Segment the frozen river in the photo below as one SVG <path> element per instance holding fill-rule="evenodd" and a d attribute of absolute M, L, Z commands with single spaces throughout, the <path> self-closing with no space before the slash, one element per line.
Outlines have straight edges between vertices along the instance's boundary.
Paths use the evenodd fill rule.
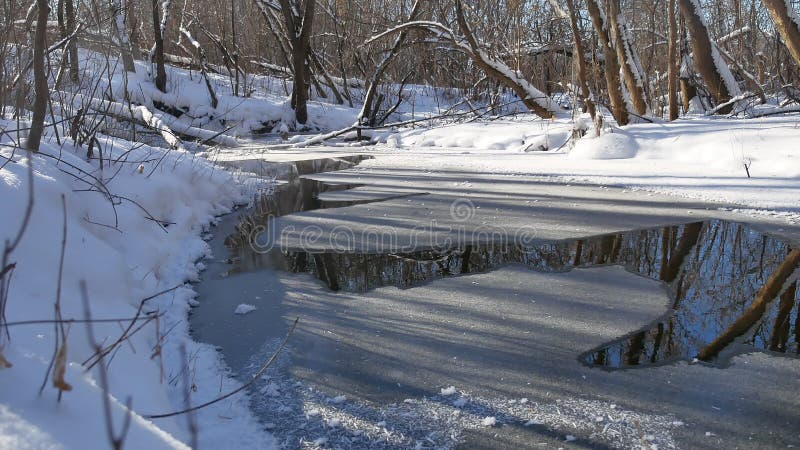
<path fill-rule="evenodd" d="M 360 448 L 546 447 L 685 447 L 786 446 L 798 443 L 800 368 L 797 286 L 788 277 L 780 282 L 779 294 L 758 303 L 760 292 L 778 275 L 796 267 L 790 250 L 793 230 L 739 224 L 696 203 L 612 189 L 561 185 L 516 178 L 472 179 L 467 189 L 449 179 L 386 171 L 360 171 L 348 161 L 297 164 L 298 173 L 350 168 L 282 185 L 271 199 L 260 204 L 245 222 L 233 216 L 221 224 L 212 243 L 215 255 L 198 287 L 200 304 L 191 317 L 196 338 L 219 346 L 228 365 L 245 381 L 274 351 L 296 317 L 301 322 L 277 362 L 251 392 L 253 408 L 286 447 Z M 232 313 L 242 303 L 256 307 L 247 316 Z"/>

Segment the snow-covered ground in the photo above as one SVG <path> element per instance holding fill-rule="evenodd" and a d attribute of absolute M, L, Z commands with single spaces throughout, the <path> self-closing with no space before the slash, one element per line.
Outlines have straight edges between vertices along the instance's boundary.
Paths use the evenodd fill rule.
<path fill-rule="evenodd" d="M 588 183 L 609 186 L 619 186 L 701 200 L 740 208 L 744 213 L 778 215 L 795 222 L 800 222 L 800 132 L 800 116 L 788 115 L 755 119 L 691 117 L 674 122 L 635 125 L 612 129 L 598 138 L 590 135 L 579 140 L 572 148 L 565 144 L 572 127 L 570 121 L 560 120 L 555 122 L 529 119 L 460 124 L 431 129 L 414 129 L 382 134 L 376 138 L 384 144 L 374 151 L 382 156 L 363 164 L 364 168 L 395 168 L 427 166 L 433 171 L 450 171 L 528 175 L 538 175 L 566 183 Z M 535 151 L 545 144 L 550 152 Z"/>
<path fill-rule="evenodd" d="M 66 201 L 67 235 L 61 298 L 63 318 L 80 319 L 84 314 L 78 282 L 87 281 L 92 318 L 132 318 L 141 299 L 174 286 L 182 286 L 147 302 L 144 311 L 159 315 L 159 326 L 151 322 L 112 354 L 108 370 L 114 425 L 119 430 L 126 412 L 125 401 L 131 397 L 134 414 L 128 442 L 132 447 L 181 448 L 192 439 L 185 416 L 148 422 L 142 415 L 179 410 L 184 404 L 182 346 L 188 356 L 193 405 L 233 389 L 238 383 L 225 375 L 226 369 L 214 348 L 189 340 L 186 316 L 195 294 L 185 282 L 198 279 L 207 247 L 200 235 L 214 218 L 245 198 L 233 176 L 190 154 L 103 138 L 105 165 L 101 171 L 97 159 L 88 164 L 79 149 L 55 146 L 51 137 L 41 154 L 29 161 L 24 154 L 3 146 L 2 155 L 13 159 L 0 170 L 5 219 L 0 225 L 2 239 L 14 237 L 25 213 L 29 163 L 33 164 L 35 204 L 30 224 L 11 260 L 18 263 L 12 280 L 7 315 L 9 321 L 53 319 L 61 247 L 62 193 Z M 779 214 L 796 222 L 800 217 L 800 163 L 795 149 L 800 147 L 800 118 L 788 116 L 750 120 L 695 117 L 669 123 L 635 125 L 565 145 L 573 125 L 566 120 L 550 121 L 523 119 L 467 123 L 429 129 L 419 128 L 383 133 L 376 147 L 320 149 L 317 154 L 347 150 L 374 153 L 378 158 L 364 162 L 357 170 L 421 168 L 438 173 L 481 173 L 501 176 L 538 175 L 554 181 L 622 186 L 735 205 L 745 213 Z M 79 363 L 92 354 L 84 324 L 69 324 L 66 380 L 74 388 L 59 401 L 48 379 L 43 395 L 38 395 L 55 343 L 52 323 L 12 326 L 2 354 L 14 367 L 1 371 L 0 444 L 20 448 L 105 448 L 106 442 L 98 370 L 86 372 Z M 201 443 L 214 448 L 271 447 L 272 438 L 249 412 L 247 395 L 239 395 L 191 415 L 199 426 Z M 127 321 L 93 326 L 98 341 L 110 343 L 120 335 Z M 229 159 L 255 157 L 252 146 L 221 151 Z M 284 151 L 283 159 L 303 159 L 309 151 Z M 6 134 L 2 142 L 9 144 L 13 136 Z"/>
<path fill-rule="evenodd" d="M 208 448 L 269 448 L 273 442 L 249 411 L 247 395 L 238 395 L 189 415 L 147 421 L 142 415 L 168 413 L 186 407 L 185 392 L 190 392 L 193 406 L 238 387 L 214 348 L 190 340 L 187 314 L 196 294 L 187 282 L 197 280 L 209 247 L 200 236 L 217 217 L 245 199 L 233 176 L 190 154 L 100 136 L 104 165 L 95 159 L 87 163 L 85 147 L 58 146 L 49 134 L 39 154 L 29 158 L 24 151 L 10 147 L 13 132 L 0 137 L 0 195 L 2 206 L 0 241 L 14 240 L 24 220 L 32 173 L 33 207 L 30 222 L 9 261 L 16 264 L 10 283 L 6 316 L 11 328 L 2 330 L 0 352 L 12 366 L 0 370 L 0 448 L 96 449 L 109 448 L 103 404 L 103 385 L 99 367 L 105 364 L 114 431 L 119 434 L 127 414 L 132 414 L 130 430 L 125 439 L 125 448 L 185 448 L 192 440 L 188 417 L 197 425 L 200 441 Z M 64 323 L 66 338 L 64 380 L 72 389 L 60 396 L 47 374 L 59 330 L 53 326 L 54 306 L 59 294 L 63 320 L 83 319 L 88 312 L 94 320 L 120 319 L 91 326 L 96 343 L 106 347 L 124 335 L 142 300 L 165 290 L 170 290 L 144 303 L 143 315 L 132 327 L 132 337 L 112 350 L 102 363 L 89 370 L 80 364 L 95 353 L 85 323 Z M 87 286 L 89 310 L 84 307 L 80 286 L 83 281 Z M 65 237 L 63 272 L 58 284 L 62 242 Z M 0 129 L 15 129 L 16 123 L 2 121 Z M 13 325 L 20 321 L 46 321 L 41 323 Z"/>
<path fill-rule="evenodd" d="M 509 176 L 536 176 L 551 182 L 590 184 L 622 187 L 704 201 L 748 215 L 764 215 L 782 218 L 794 223 L 800 223 L 800 115 L 793 114 L 752 119 L 722 117 L 688 116 L 677 121 L 631 125 L 624 128 L 608 127 L 599 138 L 592 131 L 577 141 L 568 140 L 575 125 L 570 119 L 544 120 L 527 117 L 450 124 L 431 127 L 424 126 L 375 132 L 371 136 L 374 146 L 345 142 L 330 142 L 328 146 L 296 149 L 282 147 L 255 149 L 252 145 L 244 149 L 223 149 L 213 154 L 214 158 L 235 166 L 237 160 L 281 161 L 334 156 L 343 153 L 363 153 L 375 155 L 375 159 L 363 162 L 357 169 L 367 171 L 389 169 L 427 170 L 433 173 L 463 173 L 467 183 L 469 173 Z"/>
<path fill-rule="evenodd" d="M 0 448 L 108 448 L 102 374 L 107 373 L 112 425 L 118 433 L 129 413 L 132 419 L 125 448 L 184 448 L 194 440 L 192 428 L 197 427 L 201 445 L 210 448 L 272 448 L 276 442 L 252 414 L 249 395 L 239 394 L 191 414 L 150 420 L 144 416 L 179 410 L 211 400 L 239 386 L 214 347 L 192 341 L 187 317 L 196 295 L 189 282 L 198 280 L 210 250 L 202 238 L 216 218 L 249 199 L 243 192 L 264 187 L 260 179 L 243 181 L 188 151 L 164 149 L 98 134 L 103 153 L 87 161 L 86 150 L 49 128 L 40 154 L 30 157 L 18 148 L 17 122 L 0 119 L 0 196 L 2 203 L 0 242 L 13 242 L 22 226 L 28 204 L 29 184 L 33 184 L 33 208 L 30 221 L 8 262 L 16 263 L 10 283 L 5 319 L 11 324 L 0 339 L 0 365 L 6 361 L 13 366 L 0 369 Z M 656 123 L 609 129 L 600 137 L 586 137 L 573 144 L 568 139 L 574 126 L 567 118 L 547 121 L 523 117 L 446 125 L 374 132 L 375 147 L 337 141 L 334 148 L 314 148 L 314 154 L 335 156 L 343 152 L 373 153 L 377 158 L 362 163 L 355 171 L 408 170 L 453 175 L 467 193 L 471 176 L 506 177 L 521 175 L 558 183 L 612 185 L 708 201 L 747 214 L 768 214 L 800 223 L 800 117 L 789 115 L 757 119 L 690 117 L 671 123 Z M 213 111 L 202 79 L 196 73 L 172 68 L 169 72 L 169 94 L 159 94 L 148 80 L 144 64 L 126 83 L 117 70 L 96 89 L 119 103 L 129 96 L 149 109 L 165 103 L 186 111 L 178 120 L 155 114 L 173 126 L 202 128 L 211 135 L 224 130 L 231 138 L 255 131 L 278 132 L 293 121 L 284 85 L 268 77 L 252 77 L 250 98 L 229 96 L 225 77 L 212 75 L 220 103 Z M 461 101 L 454 92 L 411 85 L 397 119 L 414 119 L 441 112 Z M 294 160 L 312 158 L 309 149 L 257 151 L 255 142 L 241 147 L 218 149 L 206 155 L 229 165 L 239 159 Z M 310 129 L 325 131 L 352 125 L 358 109 L 315 101 L 310 107 Z M 88 331 L 102 347 L 112 344 L 125 333 L 143 299 L 159 294 L 143 303 L 144 315 L 132 325 L 133 336 L 113 348 L 101 364 L 87 371 L 83 363 L 95 352 Z M 65 361 L 64 381 L 72 388 L 59 397 L 46 373 L 55 353 Z M 60 296 L 61 316 L 68 321 L 83 319 L 88 311 L 93 319 L 116 319 L 90 326 L 75 321 L 54 327 L 54 304 Z M 55 101 L 55 114 L 69 117 L 86 100 L 76 96 L 73 102 Z M 244 303 L 227 311 L 239 319 L 256 317 L 262 309 Z M 101 74 L 105 62 L 88 53 L 84 60 L 88 73 Z M 474 408 L 469 423 L 504 421 Z M 81 282 L 86 284 L 89 310 L 84 309 Z M 429 411 L 428 405 L 419 402 L 407 407 Z M 331 422 L 343 419 L 322 413 Z M 66 334 L 66 346 L 57 338 Z"/>

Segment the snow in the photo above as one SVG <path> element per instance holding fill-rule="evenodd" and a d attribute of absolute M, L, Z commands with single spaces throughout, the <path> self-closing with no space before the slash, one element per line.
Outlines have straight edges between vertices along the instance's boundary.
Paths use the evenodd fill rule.
<path fill-rule="evenodd" d="M 55 346 L 53 324 L 39 324 L 10 327 L 10 341 L 3 339 L 2 354 L 14 366 L 0 371 L 0 448 L 108 449 L 101 398 L 108 394 L 113 424 L 118 431 L 128 413 L 132 418 L 125 448 L 180 449 L 191 439 L 185 416 L 150 420 L 143 416 L 184 409 L 184 392 L 189 389 L 192 405 L 207 401 L 237 387 L 214 348 L 190 340 L 187 315 L 195 294 L 187 281 L 199 279 L 200 259 L 208 255 L 208 246 L 200 237 L 215 218 L 245 200 L 233 176 L 181 150 L 168 150 L 98 135 L 103 151 L 104 169 L 97 160 L 85 161 L 86 149 L 73 147 L 70 140 L 58 147 L 49 127 L 40 152 L 29 159 L 25 153 L 9 146 L 12 133 L 0 137 L 0 196 L 3 200 L 4 218 L 0 223 L 0 242 L 16 236 L 27 204 L 29 169 L 33 173 L 34 203 L 30 225 L 10 260 L 17 263 L 10 286 L 7 321 L 52 320 L 62 236 L 62 195 L 66 211 L 66 243 L 61 291 L 61 308 L 64 319 L 81 319 L 85 314 L 79 282 L 86 281 L 92 318 L 122 318 L 120 322 L 93 324 L 95 338 L 106 345 L 117 340 L 143 298 L 175 288 L 148 301 L 135 328 L 143 327 L 106 360 L 109 394 L 103 392 L 98 366 L 89 372 L 80 364 L 94 353 L 85 325 L 75 324 L 67 328 L 68 351 L 65 379 L 73 388 L 59 400 L 48 379 L 41 397 L 38 393 Z M 274 443 L 248 409 L 248 395 L 240 394 L 192 414 L 198 426 L 200 442 L 210 448 L 271 448 Z M 184 388 L 181 373 L 190 369 L 193 386 Z M 0 129 L 16 128 L 16 123 L 0 120 Z M 182 353 L 192 358 L 186 370 Z"/>
<path fill-rule="evenodd" d="M 487 427 L 492 427 L 496 425 L 498 420 L 494 417 L 490 417 L 490 416 L 482 419 L 481 424 L 482 426 Z"/>
<path fill-rule="evenodd" d="M 449 386 L 451 387 L 441 389 L 440 394 L 441 395 L 446 396 L 450 396 L 456 394 L 457 392 L 456 388 L 453 386 Z"/>
<path fill-rule="evenodd" d="M 634 158 L 637 153 L 636 142 L 628 135 L 624 133 L 615 133 L 604 136 L 599 139 L 583 139 L 577 142 L 575 146 L 569 153 L 568 158 L 575 160 L 596 160 L 619 159 L 627 159 Z"/>
<path fill-rule="evenodd" d="M 258 309 L 257 308 L 257 307 L 253 305 L 249 304 L 239 304 L 236 308 L 234 312 L 234 314 L 239 315 L 246 315 Z"/>
<path fill-rule="evenodd" d="M 218 216 L 249 199 L 246 194 L 270 186 L 272 181 L 248 179 L 246 184 L 189 151 L 172 130 L 210 138 L 223 128 L 212 116 L 236 125 L 218 140 L 231 146 L 240 142 L 234 136 L 247 134 L 269 123 L 273 130 L 287 132 L 294 119 L 285 97 L 268 90 L 257 91 L 251 99 L 221 94 L 219 107 L 210 109 L 204 86 L 188 72 L 169 67 L 170 90 L 167 94 L 154 90 L 141 63 L 126 82 L 120 73 L 108 76 L 113 100 L 88 100 L 94 108 L 132 115 L 159 130 L 171 150 L 99 135 L 106 166 L 85 159 L 85 149 L 74 147 L 69 139 L 60 147 L 49 129 L 39 156 L 12 151 L 12 132 L 0 135 L 0 189 L 5 219 L 0 224 L 0 242 L 15 236 L 25 211 L 28 181 L 34 182 L 35 202 L 31 223 L 12 259 L 17 265 L 11 284 L 8 321 L 51 320 L 60 258 L 62 196 L 66 210 L 67 241 L 61 293 L 64 318 L 81 318 L 85 314 L 79 282 L 86 281 L 91 313 L 94 318 L 131 318 L 142 299 L 169 289 L 146 303 L 146 317 L 154 317 L 108 360 L 109 392 L 104 392 L 97 367 L 87 372 L 81 362 L 94 353 L 84 325 L 74 324 L 69 328 L 66 379 L 74 388 L 60 400 L 48 380 L 43 395 L 37 396 L 57 339 L 51 323 L 11 327 L 11 341 L 0 341 L 0 353 L 14 365 L 0 371 L 0 448 L 105 448 L 105 417 L 99 404 L 107 397 L 117 429 L 129 413 L 133 419 L 125 445 L 130 448 L 186 448 L 191 439 L 186 415 L 150 420 L 146 415 L 184 409 L 187 391 L 194 406 L 239 386 L 214 347 L 192 341 L 186 315 L 198 302 L 190 282 L 199 280 L 210 249 L 201 237 Z M 431 171 L 453 172 L 457 185 L 469 187 L 469 179 L 457 179 L 459 171 L 507 176 L 534 175 L 554 182 L 620 186 L 720 203 L 720 207 L 745 215 L 764 214 L 800 223 L 800 120 L 795 116 L 750 119 L 689 116 L 676 122 L 640 124 L 621 129 L 613 127 L 569 143 L 575 125 L 563 117 L 550 121 L 523 119 L 482 120 L 433 128 L 416 127 L 371 133 L 375 147 L 361 150 L 380 155 L 355 170 L 426 168 Z M 371 420 L 356 423 L 360 430 L 380 431 L 388 442 L 407 444 L 418 428 L 406 415 L 417 415 L 431 434 L 441 428 L 454 432 L 516 421 L 525 425 L 579 423 L 582 429 L 613 432 L 605 419 L 617 405 L 584 401 L 527 406 L 528 398 L 504 402 L 477 398 L 450 386 L 439 389 L 440 399 L 408 398 L 399 405 L 378 409 L 340 396 L 330 397 L 281 380 L 265 380 L 258 393 L 281 409 L 294 410 L 277 400 L 291 394 L 301 399 L 304 421 L 325 424 L 313 430 L 332 434 L 306 441 L 323 447 L 357 422 L 346 412 L 358 411 Z M 260 424 L 251 410 L 251 396 L 243 393 L 194 413 L 202 446 L 212 448 L 273 448 L 276 444 L 265 428 L 286 428 L 285 423 Z M 357 109 L 312 102 L 310 128 L 341 129 L 355 121 Z M 667 429 L 684 425 L 671 417 L 639 416 L 631 412 L 631 422 L 619 423 L 621 431 L 645 422 L 647 441 L 671 442 Z M 93 324 L 93 331 L 101 342 L 110 343 L 120 335 L 120 322 Z M 186 116 L 175 120 L 152 110 L 154 99 L 185 108 Z M 409 92 L 419 96 L 418 115 L 434 113 L 433 96 L 412 85 Z M 518 79 L 542 106 L 551 107 L 551 100 Z M 251 148 L 205 154 L 210 158 L 228 154 L 251 157 Z M 244 302 L 233 313 L 244 316 L 258 308 Z M 128 96 L 142 104 L 129 109 L 118 101 Z M 384 416 L 407 430 L 387 430 Z M 517 73 L 505 66 L 494 67 L 513 79 Z M 14 129 L 17 124 L 0 119 L 0 129 Z M 183 386 L 183 374 L 190 373 L 191 386 Z M 225 77 L 212 77 L 218 88 Z"/>
<path fill-rule="evenodd" d="M 676 448 L 671 432 L 675 421 L 671 416 L 656 416 L 628 410 L 612 410 L 606 402 L 571 399 L 521 405 L 504 398 L 489 398 L 467 393 L 463 397 L 466 408 L 449 405 L 446 396 L 411 398 L 405 401 L 386 405 L 363 401 L 335 404 L 325 392 L 305 384 L 297 386 L 289 376 L 281 375 L 277 381 L 285 385 L 283 403 L 291 407 L 279 407 L 273 398 L 255 399 L 255 408 L 275 423 L 275 430 L 288 448 L 307 442 L 319 446 L 326 445 L 332 448 L 412 448 L 419 442 L 426 442 L 428 447 L 444 449 L 458 448 L 464 434 L 472 430 L 495 427 L 501 424 L 513 426 L 542 426 L 552 429 L 565 428 L 571 432 L 619 448 L 633 448 L 645 434 L 652 436 L 653 441 L 664 448 Z M 597 414 L 614 415 L 615 420 L 599 424 L 591 420 Z M 280 355 L 278 366 L 286 364 L 284 357 Z M 302 410 L 317 412 L 311 415 Z"/>
<path fill-rule="evenodd" d="M 341 421 L 338 419 L 334 419 L 329 419 L 326 421 L 326 425 L 331 428 L 335 428 L 341 426 Z"/>
<path fill-rule="evenodd" d="M 794 149 L 800 148 L 800 119 L 791 115 L 749 119 L 725 117 L 707 117 L 694 115 L 672 122 L 636 124 L 621 128 L 613 127 L 597 138 L 592 129 L 571 148 L 558 140 L 571 135 L 572 125 L 568 120 L 547 121 L 527 119 L 490 121 L 449 125 L 445 127 L 398 130 L 373 137 L 380 145 L 372 151 L 379 157 L 362 163 L 358 168 L 365 171 L 386 168 L 421 168 L 420 161 L 424 161 L 424 167 L 437 172 L 445 171 L 474 172 L 509 176 L 534 175 L 562 183 L 586 183 L 648 191 L 707 201 L 749 216 L 757 214 L 779 217 L 792 222 L 800 222 L 800 157 Z M 528 143 L 546 137 L 559 143 L 546 152 L 520 152 Z M 752 178 L 748 178 L 744 166 L 747 162 Z"/>
<path fill-rule="evenodd" d="M 398 132 L 388 132 L 381 134 L 376 134 L 376 138 L 382 140 L 392 147 L 403 148 L 426 147 L 441 147 L 474 148 L 485 150 L 505 150 L 521 152 L 533 150 L 544 150 L 555 149 L 565 144 L 570 130 L 559 124 L 555 126 L 550 122 L 523 123 L 511 121 L 498 121 L 496 122 L 480 122 L 441 126 L 430 129 L 417 129 Z"/>

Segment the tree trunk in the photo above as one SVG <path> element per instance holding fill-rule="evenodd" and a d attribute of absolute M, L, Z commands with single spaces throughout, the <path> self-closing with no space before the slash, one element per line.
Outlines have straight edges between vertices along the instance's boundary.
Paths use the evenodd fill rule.
<path fill-rule="evenodd" d="M 77 41 L 74 37 L 68 44 L 67 48 L 69 55 L 70 78 L 72 82 L 76 84 L 79 83 L 79 75 L 78 52 Z M 76 22 L 75 9 L 73 0 L 65 0 L 66 26 L 68 34 L 73 33 L 76 29 Z"/>
<path fill-rule="evenodd" d="M 291 104 L 294 110 L 297 123 L 304 124 L 308 122 L 308 115 L 307 106 L 311 81 L 311 73 L 309 65 L 310 41 L 314 18 L 316 0 L 306 0 L 305 7 L 302 17 L 294 12 L 299 11 L 299 6 L 295 1 L 285 0 L 280 0 L 281 9 L 283 14 L 287 32 L 291 45 L 294 82 Z"/>
<path fill-rule="evenodd" d="M 668 92 L 669 114 L 669 120 L 674 122 L 679 116 L 679 107 L 677 99 L 678 80 L 679 72 L 677 49 L 678 42 L 677 23 L 675 13 L 675 0 L 669 0 L 668 5 L 669 39 L 668 48 Z"/>
<path fill-rule="evenodd" d="M 131 52 L 134 60 L 144 60 L 143 55 L 141 51 L 140 38 L 137 31 L 139 29 L 138 24 L 138 19 L 135 8 L 135 2 L 126 0 L 122 3 L 125 5 L 126 10 L 125 14 L 127 23 L 127 29 L 131 30 L 129 34 Z"/>
<path fill-rule="evenodd" d="M 588 84 L 587 77 L 586 62 L 584 56 L 584 51 L 580 28 L 578 27 L 577 15 L 574 7 L 573 0 L 565 0 L 568 8 L 570 24 L 573 35 L 574 45 L 574 53 L 573 60 L 577 60 L 578 72 L 578 78 L 584 103 L 593 121 L 596 115 L 595 105 L 591 98 L 591 92 Z"/>
<path fill-rule="evenodd" d="M 615 46 L 618 61 L 622 69 L 623 78 L 635 110 L 640 115 L 645 115 L 647 112 L 647 107 L 646 94 L 644 88 L 644 82 L 640 63 L 630 40 L 629 32 L 627 29 L 626 22 L 620 11 L 619 0 L 608 0 L 608 16 L 610 28 Z"/>
<path fill-rule="evenodd" d="M 308 119 L 307 104 L 309 97 L 310 81 L 310 71 L 307 65 L 306 53 L 296 44 L 293 49 L 292 58 L 294 77 L 292 100 L 292 106 L 295 111 L 296 121 L 301 124 L 305 124 Z"/>
<path fill-rule="evenodd" d="M 711 38 L 702 15 L 703 14 L 696 0 L 679 0 L 680 9 L 690 32 L 695 65 L 704 80 L 709 91 L 717 104 L 724 104 L 740 93 L 734 78 L 727 65 L 723 60 Z M 726 114 L 732 112 L 733 104 L 717 110 L 721 114 Z"/>
<path fill-rule="evenodd" d="M 64 0 L 58 0 L 57 5 L 56 15 L 61 39 L 66 39 L 69 34 L 66 26 L 64 12 Z M 69 51 L 64 51 L 54 85 L 56 90 L 58 89 L 63 79 L 63 75 L 69 70 Z"/>
<path fill-rule="evenodd" d="M 240 85 L 239 56 L 237 40 L 236 9 L 235 0 L 230 0 L 230 20 L 232 40 L 232 48 L 233 52 L 232 57 L 235 69 L 234 71 L 235 75 L 234 88 L 234 96 L 239 97 Z"/>
<path fill-rule="evenodd" d="M 800 25 L 789 13 L 789 6 L 786 0 L 761 0 L 768 10 L 784 42 L 796 65 L 800 68 Z"/>
<path fill-rule="evenodd" d="M 679 81 L 684 113 L 688 113 L 691 107 L 691 102 L 697 95 L 697 90 L 693 83 L 691 73 L 691 68 L 692 66 L 690 53 L 688 47 L 688 37 L 684 27 L 682 25 L 681 55 L 681 59 L 679 75 L 680 79 Z"/>
<path fill-rule="evenodd" d="M 311 59 L 311 63 L 315 66 L 318 73 L 325 80 L 325 84 L 329 86 L 336 100 L 337 104 L 344 104 L 344 99 L 332 78 L 330 76 L 317 55 L 313 51 L 309 51 L 309 55 Z"/>
<path fill-rule="evenodd" d="M 151 0 L 154 32 L 154 45 L 151 57 L 151 63 L 155 63 L 156 67 L 155 85 L 161 92 L 166 92 L 166 76 L 164 56 L 164 47 L 162 21 L 166 22 L 166 17 L 160 19 L 159 8 L 159 0 Z M 169 0 L 165 0 L 164 6 L 165 14 L 169 4 Z"/>
<path fill-rule="evenodd" d="M 629 124 L 629 118 L 627 108 L 622 93 L 619 75 L 620 69 L 616 54 L 613 49 L 607 26 L 597 0 L 587 0 L 588 10 L 592 20 L 593 25 L 598 36 L 600 44 L 603 48 L 604 60 L 604 71 L 611 109 L 612 114 L 619 125 L 622 126 Z"/>
<path fill-rule="evenodd" d="M 44 128 L 44 122 L 49 95 L 45 63 L 46 41 L 47 25 L 50 8 L 47 0 L 37 0 L 37 21 L 34 40 L 33 65 L 34 86 L 35 94 L 31 127 L 29 135 L 26 143 L 26 149 L 33 152 L 38 152 Z"/>
<path fill-rule="evenodd" d="M 126 22 L 127 0 L 113 0 L 112 5 L 113 8 L 114 26 L 115 33 L 120 46 L 120 51 L 125 71 L 130 72 L 135 72 L 135 68 L 132 50 L 130 40 L 126 26 Z"/>

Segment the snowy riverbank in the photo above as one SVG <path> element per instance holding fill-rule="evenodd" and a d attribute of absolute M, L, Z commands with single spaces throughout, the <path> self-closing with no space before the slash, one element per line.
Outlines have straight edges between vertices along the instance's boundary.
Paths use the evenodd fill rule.
<path fill-rule="evenodd" d="M 199 279 L 208 247 L 201 237 L 216 217 L 244 199 L 240 183 L 230 174 L 191 154 L 109 139 L 103 141 L 103 168 L 97 159 L 87 162 L 81 150 L 49 143 L 33 160 L 34 206 L 30 224 L 10 260 L 17 263 L 9 294 L 7 321 L 51 320 L 57 292 L 63 221 L 61 195 L 65 198 L 67 234 L 61 294 L 62 317 L 79 320 L 85 316 L 78 282 L 86 280 L 92 318 L 133 318 L 140 300 L 162 291 L 180 286 L 145 303 L 144 309 L 154 319 L 111 353 L 107 360 L 114 429 L 121 429 L 127 410 L 125 403 L 130 397 L 134 414 L 127 442 L 134 447 L 181 448 L 194 439 L 187 418 L 195 421 L 202 445 L 215 448 L 270 448 L 274 440 L 253 417 L 247 395 L 238 395 L 191 415 L 150 421 L 141 416 L 183 409 L 186 378 L 194 406 L 237 387 L 214 347 L 191 341 L 186 319 L 196 293 L 186 282 Z M 695 199 L 729 210 L 739 209 L 740 217 L 771 215 L 792 222 L 800 219 L 800 166 L 794 151 L 800 143 L 797 118 L 789 116 L 745 121 L 696 117 L 672 123 L 637 125 L 580 140 L 574 148 L 563 145 L 573 125 L 566 121 L 515 120 L 454 125 L 442 128 L 401 130 L 380 136 L 376 147 L 330 147 L 307 150 L 274 150 L 264 153 L 265 159 L 288 160 L 338 156 L 350 150 L 377 156 L 350 170 L 350 182 L 366 182 L 364 190 L 385 191 L 384 196 L 426 191 L 471 196 L 470 184 L 509 184 L 513 179 L 544 180 L 550 183 L 616 186 Z M 65 324 L 68 345 L 65 379 L 74 388 L 59 401 L 49 379 L 42 395 L 37 395 L 53 353 L 55 332 L 52 322 L 12 326 L 2 354 L 14 367 L 2 371 L 0 443 L 18 448 L 106 448 L 102 384 L 96 369 L 87 373 L 80 363 L 93 353 L 84 324 Z M 0 224 L 2 239 L 14 238 L 25 215 L 29 176 L 27 156 L 6 146 L 0 152 L 11 161 L 0 170 L 5 219 Z M 129 321 L 94 324 L 95 339 L 106 345 L 120 337 Z M 252 146 L 213 152 L 208 158 L 227 161 L 260 158 Z M 436 202 L 432 196 L 421 196 L 420 202 Z M 535 151 L 543 146 L 553 151 Z"/>
<path fill-rule="evenodd" d="M 144 303 L 143 315 L 132 327 L 133 335 L 110 352 L 103 362 L 107 368 L 110 411 L 114 429 L 119 433 L 127 414 L 132 414 L 130 430 L 125 439 L 125 448 L 185 448 L 193 439 L 186 418 L 191 418 L 199 431 L 199 440 L 208 448 L 270 448 L 272 439 L 249 413 L 247 395 L 241 394 L 190 415 L 154 420 L 143 419 L 143 415 L 169 412 L 185 408 L 184 392 L 191 391 L 191 405 L 207 401 L 239 385 L 228 376 L 215 348 L 190 340 L 187 315 L 195 294 L 188 282 L 197 279 L 209 247 L 200 236 L 212 221 L 244 199 L 238 183 L 227 173 L 192 155 L 109 138 L 102 140 L 104 161 L 85 159 L 85 149 L 47 144 L 29 160 L 23 151 L 0 147 L 0 191 L 4 217 L 0 224 L 1 240 L 13 239 L 20 229 L 27 206 L 30 178 L 33 174 L 33 208 L 28 227 L 9 261 L 17 263 L 10 284 L 6 314 L 7 322 L 54 320 L 54 306 L 59 290 L 62 319 L 83 319 L 86 314 L 79 285 L 86 282 L 92 319 L 127 319 L 92 325 L 96 342 L 106 347 L 123 335 L 142 300 L 159 292 L 170 290 Z M 64 323 L 67 343 L 64 380 L 73 388 L 59 397 L 49 378 L 38 395 L 54 351 L 56 331 L 52 322 L 10 326 L 9 337 L 3 336 L 2 355 L 14 366 L 0 371 L 0 448 L 72 448 L 77 449 L 108 448 L 100 365 L 89 371 L 80 364 L 94 353 L 84 323 Z M 58 284 L 63 226 L 67 230 L 60 290 Z M 9 145 L 8 134 L 1 141 Z"/>
<path fill-rule="evenodd" d="M 630 188 L 738 207 L 745 214 L 780 216 L 797 224 L 800 220 L 800 119 L 794 115 L 754 119 L 725 118 L 693 116 L 673 122 L 634 125 L 623 128 L 616 128 L 598 138 L 589 136 L 579 139 L 573 149 L 564 144 L 573 125 L 568 121 L 512 120 L 483 123 L 471 123 L 431 129 L 406 130 L 379 136 L 386 148 L 377 152 L 383 157 L 365 163 L 363 168 L 409 168 L 425 166 L 434 172 L 469 172 L 510 175 L 537 175 L 565 183 L 583 183 Z M 554 152 L 535 151 L 543 145 Z"/>

